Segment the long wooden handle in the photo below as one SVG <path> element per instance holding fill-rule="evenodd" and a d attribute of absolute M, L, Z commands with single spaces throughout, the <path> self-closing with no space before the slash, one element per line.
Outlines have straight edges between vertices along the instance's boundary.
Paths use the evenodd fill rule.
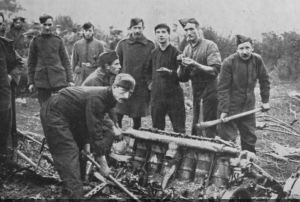
<path fill-rule="evenodd" d="M 112 181 L 120 188 L 126 193 L 133 199 L 139 202 L 141 202 L 136 196 L 129 191 L 120 183 L 114 178 L 110 175 L 107 177 Z M 86 155 L 83 151 L 82 154 L 84 154 L 90 162 L 94 164 L 98 169 L 101 169 L 101 166 L 92 158 L 88 155 Z"/>
<path fill-rule="evenodd" d="M 226 122 L 242 117 L 258 112 L 262 110 L 262 108 L 256 108 L 256 109 L 245 112 L 240 113 L 226 118 L 225 119 Z M 223 122 L 222 121 L 221 119 L 220 119 L 218 119 L 216 120 L 204 122 L 199 122 L 201 123 L 197 124 L 196 125 L 198 129 L 202 129 L 216 125 Z"/>

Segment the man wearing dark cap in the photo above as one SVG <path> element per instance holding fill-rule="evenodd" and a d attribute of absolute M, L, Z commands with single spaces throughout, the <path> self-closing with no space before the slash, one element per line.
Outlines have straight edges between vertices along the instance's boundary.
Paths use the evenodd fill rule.
<path fill-rule="evenodd" d="M 13 41 L 6 38 L 0 37 L 0 185 L 3 179 L 9 177 L 9 172 L 14 170 L 10 170 L 11 158 L 11 152 L 8 150 L 13 147 L 9 143 L 10 135 L 14 132 L 12 126 L 13 109 L 14 99 L 14 87 L 18 84 L 19 80 L 19 76 L 21 72 L 23 67 L 23 63 L 21 57 L 17 54 L 13 48 Z M 4 16 L 0 11 L 0 27 L 4 20 Z"/>
<path fill-rule="evenodd" d="M 5 37 L 10 39 L 13 40 L 14 48 L 18 53 L 22 58 L 25 52 L 25 47 L 24 34 L 26 31 L 24 27 L 25 19 L 26 18 L 20 17 L 15 17 L 13 20 L 13 22 L 10 27 L 6 30 Z"/>
<path fill-rule="evenodd" d="M 109 119 L 104 119 L 104 115 L 118 103 L 122 103 L 126 102 L 134 90 L 135 86 L 135 81 L 129 74 L 119 74 L 111 87 L 80 87 L 66 88 L 62 90 L 56 95 L 49 99 L 41 109 L 41 119 L 46 139 L 54 161 L 54 164 L 60 176 L 62 183 L 62 194 L 61 198 L 66 199 L 79 199 L 83 197 L 82 181 L 84 177 L 84 168 L 80 163 L 80 151 L 85 149 L 85 152 L 90 153 L 90 147 L 95 152 L 96 158 L 101 167 L 100 173 L 105 177 L 109 175 L 111 171 L 107 164 L 105 152 L 110 149 L 111 145 L 107 143 L 108 137 L 103 135 L 103 128 L 106 127 L 112 130 L 114 123 Z"/>
<path fill-rule="evenodd" d="M 113 85 L 115 79 L 121 68 L 119 60 L 115 51 L 109 51 L 111 52 L 106 52 L 101 54 L 99 57 L 98 62 L 99 66 L 93 73 L 88 76 L 81 86 L 100 86 L 104 87 Z M 110 129 L 106 127 L 103 127 L 103 135 L 108 138 L 109 142 L 108 140 L 109 149 L 113 143 L 114 137 L 119 135 L 121 133 L 121 129 L 119 127 L 117 119 L 117 116 L 114 108 L 113 108 L 105 115 L 104 119 L 108 119 L 107 118 L 111 119 L 114 123 L 113 130 Z M 110 151 L 106 151 L 106 155 L 107 154 L 111 151 L 109 150 Z"/>
<path fill-rule="evenodd" d="M 145 73 L 148 87 L 151 91 L 151 114 L 153 127 L 161 130 L 165 130 L 165 116 L 168 115 L 172 124 L 174 131 L 181 133 L 185 133 L 185 108 L 183 91 L 180 86 L 179 79 L 177 75 L 177 69 L 180 63 L 177 60 L 177 56 L 181 54 L 181 53 L 177 48 L 170 44 L 170 27 L 166 24 L 159 24 L 154 28 L 157 41 L 159 46 L 152 50 Z"/>
<path fill-rule="evenodd" d="M 154 43 L 147 39 L 143 34 L 144 27 L 144 23 L 142 19 L 138 18 L 133 18 L 130 22 L 131 33 L 129 37 L 124 39 L 120 41 L 116 49 L 116 51 L 120 60 L 121 67 L 121 73 L 127 73 L 131 75 L 136 80 L 137 86 L 136 90 L 132 96 L 126 104 L 118 103 L 116 106 L 116 110 L 118 117 L 119 126 L 122 127 L 122 120 L 124 115 L 128 115 L 129 117 L 133 118 L 133 128 L 138 130 L 141 126 L 141 117 L 149 116 L 149 111 L 150 91 L 144 78 L 144 69 L 150 56 L 150 52 L 155 48 Z"/>
<path fill-rule="evenodd" d="M 270 92 L 270 85 L 269 76 L 264 63 L 260 55 L 253 53 L 253 47 L 251 38 L 239 35 L 236 35 L 237 53 L 231 55 L 224 60 L 221 70 L 218 86 L 219 106 L 219 110 L 221 113 L 220 117 L 225 123 L 220 124 L 218 127 L 218 135 L 225 140 L 235 141 L 238 135 L 237 128 L 241 137 L 241 144 L 242 150 L 247 150 L 254 153 L 256 152 L 255 145 L 257 138 L 255 134 L 255 127 L 256 125 L 255 114 L 253 114 L 227 122 L 225 118 L 233 115 L 254 109 L 255 105 L 255 95 L 254 90 L 258 79 L 260 86 L 260 92 L 263 111 L 268 111 L 270 108 L 269 102 Z"/>
<path fill-rule="evenodd" d="M 52 33 L 53 22 L 53 18 L 49 15 L 45 15 L 40 17 L 40 22 L 42 25 L 42 33 L 33 38 L 29 46 L 28 71 L 28 79 L 29 91 L 32 92 L 37 89 L 39 103 L 41 107 L 44 102 L 50 98 L 52 93 L 61 89 L 68 86 L 74 86 L 72 75 L 72 71 L 69 58 L 66 51 L 63 41 L 60 37 Z"/>
<path fill-rule="evenodd" d="M 83 24 L 82 29 L 83 27 L 83 34 L 84 38 L 76 42 L 74 45 L 72 53 L 72 67 L 74 74 L 74 81 L 76 86 L 80 86 L 85 79 L 93 72 L 97 69 L 96 65 L 100 54 L 104 52 L 104 47 L 102 43 L 98 40 L 94 38 L 94 26 L 89 22 Z"/>
<path fill-rule="evenodd" d="M 218 99 L 217 94 L 217 78 L 220 71 L 221 63 L 221 57 L 217 45 L 212 41 L 204 39 L 201 35 L 199 24 L 194 18 L 189 18 L 187 19 L 179 20 L 185 31 L 186 39 L 189 43 L 185 48 L 182 55 L 178 57 L 182 64 L 177 72 L 180 79 L 187 82 L 191 79 L 193 92 L 193 114 L 192 135 L 200 135 L 213 138 L 216 134 L 216 127 L 210 127 L 203 132 L 199 130 L 197 134 L 195 124 L 198 123 L 200 113 L 203 113 L 203 117 L 204 121 L 216 120 L 217 116 Z M 203 112 L 200 112 L 200 100 L 203 100 Z"/>

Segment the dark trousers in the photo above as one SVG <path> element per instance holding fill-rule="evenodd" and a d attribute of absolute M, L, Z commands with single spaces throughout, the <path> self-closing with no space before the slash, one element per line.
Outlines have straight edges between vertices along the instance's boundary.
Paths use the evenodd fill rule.
<path fill-rule="evenodd" d="M 218 125 L 218 136 L 219 136 L 223 139 L 229 141 L 235 141 L 238 135 L 238 130 L 241 137 L 241 144 L 242 150 L 248 150 L 248 151 L 256 153 L 255 146 L 255 145 L 257 138 L 255 134 L 255 129 L 256 121 L 255 114 L 254 114 L 236 119 L 226 123 L 222 123 Z"/>
<path fill-rule="evenodd" d="M 183 96 L 182 99 L 177 97 L 177 101 L 176 99 L 171 99 L 158 101 L 154 103 L 152 103 L 151 108 L 151 115 L 152 119 L 153 127 L 162 130 L 166 129 L 165 128 L 165 116 L 168 115 L 172 124 L 174 132 L 185 133 L 185 122 L 186 118 L 184 100 Z"/>
<path fill-rule="evenodd" d="M 4 160 L 7 160 L 8 150 L 8 143 L 11 132 L 12 120 L 11 108 L 8 109 L 3 111 L 0 111 L 0 156 L 1 161 L 0 163 L 3 163 Z"/>
<path fill-rule="evenodd" d="M 65 87 L 59 87 L 57 88 L 50 89 L 46 88 L 37 88 L 38 98 L 38 100 L 41 107 L 51 96 L 53 92 L 54 93 L 58 91 L 63 88 Z"/>
<path fill-rule="evenodd" d="M 199 123 L 199 119 L 200 113 L 203 113 L 203 120 L 204 122 L 208 121 L 215 120 L 217 119 L 218 99 L 216 87 L 216 81 L 214 81 L 202 87 L 201 91 L 195 92 L 194 91 L 193 110 L 193 116 L 192 131 L 192 135 L 204 136 L 203 132 L 199 130 L 196 129 L 196 124 Z M 213 127 L 206 128 L 205 131 L 205 136 L 210 138 L 214 138 L 216 134 L 216 126 L 211 126 Z M 200 107 L 200 102 L 202 98 L 203 100 L 203 112 L 201 112 Z"/>
<path fill-rule="evenodd" d="M 141 117 L 135 117 L 137 118 L 132 118 L 133 120 L 133 129 L 138 130 L 139 130 L 139 129 L 141 126 Z M 118 124 L 121 129 L 122 127 L 122 122 L 124 115 L 122 114 L 117 113 Z"/>

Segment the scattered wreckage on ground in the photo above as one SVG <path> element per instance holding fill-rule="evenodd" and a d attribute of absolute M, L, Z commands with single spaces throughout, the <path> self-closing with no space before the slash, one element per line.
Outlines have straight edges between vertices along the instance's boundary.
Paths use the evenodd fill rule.
<path fill-rule="evenodd" d="M 90 162 L 87 167 L 87 171 L 84 184 L 91 186 L 86 191 L 85 198 L 100 198 L 106 194 L 106 198 L 112 198 L 116 199 L 125 198 L 129 198 L 137 200 L 150 200 L 154 199 L 165 200 L 176 200 L 209 199 L 220 200 L 225 199 L 229 200 L 242 199 L 262 200 L 281 199 L 300 199 L 300 172 L 299 170 L 288 179 L 285 184 L 278 181 L 255 163 L 255 155 L 249 152 L 242 152 L 238 146 L 232 143 L 217 138 L 213 139 L 151 129 L 142 128 L 139 130 L 128 129 L 123 134 L 130 138 L 129 145 L 132 149 L 130 155 L 111 154 L 111 159 L 110 163 L 115 173 L 107 179 L 101 176 L 97 170 L 97 163 L 93 161 L 92 157 L 88 156 Z M 42 175 L 54 168 L 44 139 L 37 140 L 34 136 L 19 132 L 24 139 L 20 145 L 24 147 L 26 139 L 39 145 L 38 157 L 33 160 L 29 158 L 19 149 L 15 153 L 23 160 L 35 171 Z M 52 172 L 53 176 L 58 177 L 58 175 Z"/>

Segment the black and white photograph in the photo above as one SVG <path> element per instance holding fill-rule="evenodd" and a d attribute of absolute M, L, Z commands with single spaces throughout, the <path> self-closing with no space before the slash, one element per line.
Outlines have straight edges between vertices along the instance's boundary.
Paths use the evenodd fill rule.
<path fill-rule="evenodd" d="M 0 0 L 0 200 L 64 200 L 87 201 L 97 200 L 114 201 L 196 201 L 200 200 L 219 201 L 300 201 L 300 116 L 300 1 L 296 0 L 131 0 Z"/>

